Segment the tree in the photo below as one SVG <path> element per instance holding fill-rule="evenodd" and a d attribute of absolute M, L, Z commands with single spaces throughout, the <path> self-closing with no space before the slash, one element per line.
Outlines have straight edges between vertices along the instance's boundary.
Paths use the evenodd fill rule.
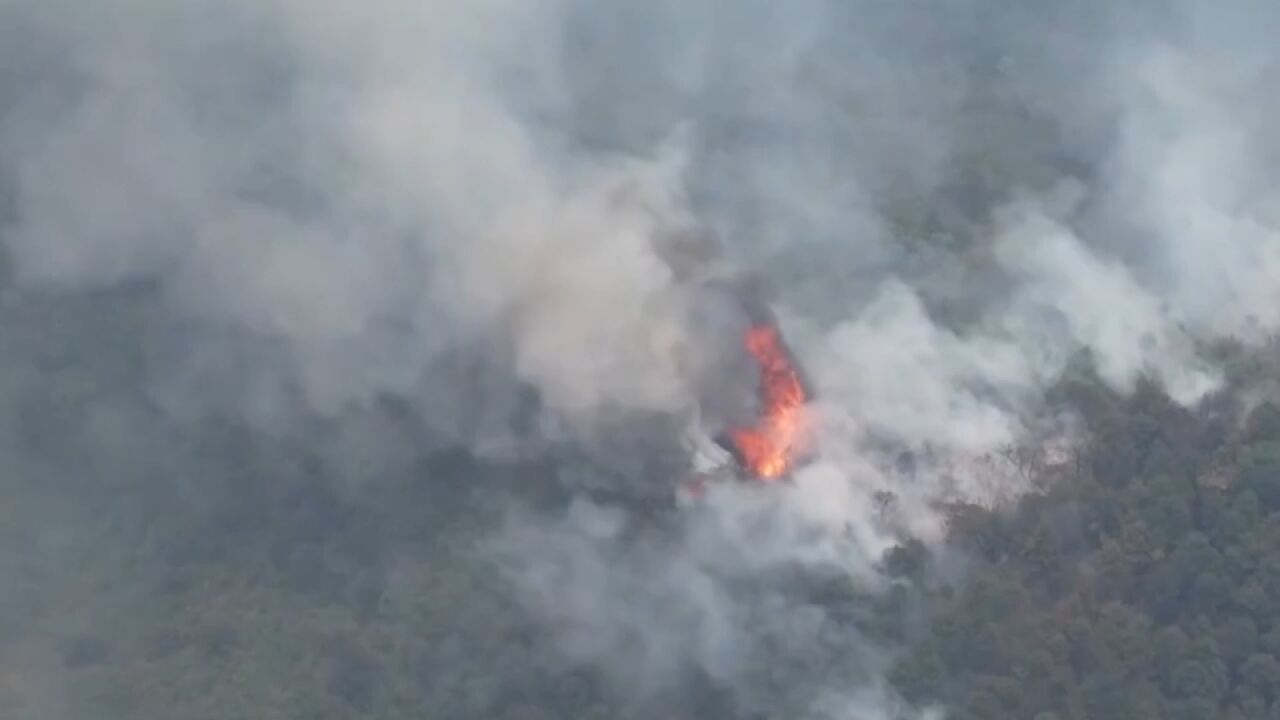
<path fill-rule="evenodd" d="M 1240 468 L 1238 482 L 1242 489 L 1251 490 L 1268 510 L 1280 509 L 1280 441 L 1266 441 L 1251 447 L 1248 452 Z"/>
<path fill-rule="evenodd" d="M 1280 413 L 1270 406 L 1250 421 L 1248 443 L 1241 443 L 1218 414 L 1185 412 L 1156 397 L 1148 386 L 1130 400 L 1077 385 L 1072 398 L 1096 434 L 1079 467 L 1049 483 L 1027 483 L 1038 490 L 1008 508 L 953 507 L 949 529 L 957 547 L 969 553 L 973 567 L 965 585 L 946 597 L 924 585 L 913 588 L 930 596 L 930 637 L 892 677 L 912 689 L 911 698 L 941 701 L 957 709 L 956 718 L 1056 716 L 1065 720 L 1111 718 L 1280 719 L 1280 449 Z M 1233 482 L 1201 484 L 1202 468 L 1238 468 Z"/>
<path fill-rule="evenodd" d="M 1241 666 L 1239 674 L 1245 686 L 1251 689 L 1261 697 L 1270 700 L 1275 700 L 1280 697 L 1280 664 L 1275 657 L 1267 653 L 1254 653 Z"/>

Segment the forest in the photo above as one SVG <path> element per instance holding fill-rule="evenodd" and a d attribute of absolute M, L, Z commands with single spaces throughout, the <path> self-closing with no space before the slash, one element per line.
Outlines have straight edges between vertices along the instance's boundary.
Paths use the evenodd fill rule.
<path fill-rule="evenodd" d="M 334 475 L 343 429 L 315 426 L 302 438 L 266 437 L 214 420 L 179 432 L 131 390 L 142 361 L 123 345 L 92 358 L 69 352 L 93 328 L 73 321 L 83 306 L 46 301 L 11 309 L 6 321 L 15 332 L 39 322 L 22 374 L 9 399 L 28 412 L 8 460 L 24 471 L 7 481 L 0 687 L 0 715 L 18 718 L 284 718 L 559 717 L 555 708 L 572 708 L 573 717 L 614 718 L 629 712 L 595 672 L 543 661 L 542 629 L 516 610 L 507 587 L 473 553 L 502 511 L 499 496 L 518 490 L 536 503 L 561 503 L 549 464 L 545 481 L 530 483 L 530 465 L 489 466 L 459 450 L 410 450 L 422 429 L 409 409 L 388 400 L 360 420 L 385 438 L 384 481 L 356 490 Z M 1174 404 L 1155 381 L 1119 394 L 1097 378 L 1085 358 L 1050 391 L 1050 403 L 1084 419 L 1091 433 L 1068 457 L 1050 460 L 1033 446 L 1006 453 L 1034 489 L 1006 506 L 948 506 L 948 546 L 938 551 L 908 540 L 882 558 L 882 572 L 894 581 L 888 597 L 823 601 L 872 609 L 859 623 L 873 645 L 904 648 L 889 674 L 894 687 L 911 705 L 940 705 L 961 720 L 999 719 L 1274 718 L 1280 714 L 1280 456 L 1280 408 L 1262 392 L 1280 377 L 1273 353 L 1224 344 L 1213 350 L 1231 374 L 1225 387 L 1193 409 Z M 106 453 L 86 407 L 108 408 L 131 432 Z M 687 706 L 723 717 L 742 717 L 708 685 Z M 110 299 L 119 332 L 139 310 L 126 293 Z M 81 481 L 66 470 L 89 456 L 97 472 Z M 175 462 L 203 473 L 174 482 Z M 61 338 L 45 332 L 52 317 L 67 331 Z M 50 448 L 49 426 L 64 428 Z"/>
<path fill-rule="evenodd" d="M 1269 0 L 846 1 L 344 0 L 0 0 L 0 720 L 1280 720 L 1280 135 L 1280 3 Z"/>
<path fill-rule="evenodd" d="M 1029 456 L 1024 465 L 1041 480 L 1040 489 L 1007 508 L 953 507 L 949 512 L 951 539 L 974 564 L 963 587 L 915 582 L 930 558 L 904 549 L 891 558 L 889 567 L 924 596 L 928 626 L 893 672 L 894 683 L 909 699 L 945 702 L 957 718 L 1111 719 L 1162 718 L 1280 718 L 1280 523 L 1280 407 L 1249 392 L 1227 389 L 1194 411 L 1174 405 L 1156 384 L 1146 383 L 1129 397 L 1120 396 L 1083 377 L 1063 382 L 1054 390 L 1056 400 L 1080 412 L 1091 428 L 1091 441 L 1064 467 L 1048 473 Z M 1234 354 L 1233 372 L 1242 389 L 1275 378 L 1274 358 Z"/>

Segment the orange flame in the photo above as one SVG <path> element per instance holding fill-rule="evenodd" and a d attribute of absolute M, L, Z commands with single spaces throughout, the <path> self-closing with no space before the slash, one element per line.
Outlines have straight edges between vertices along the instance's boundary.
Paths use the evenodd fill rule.
<path fill-rule="evenodd" d="M 771 480 L 783 476 L 789 469 L 808 438 L 810 428 L 805 413 L 805 405 L 808 399 L 798 373 L 776 327 L 768 324 L 750 327 L 745 338 L 745 346 L 760 366 L 760 388 L 761 414 L 754 426 L 730 430 L 730 436 L 746 468 L 761 479 Z"/>

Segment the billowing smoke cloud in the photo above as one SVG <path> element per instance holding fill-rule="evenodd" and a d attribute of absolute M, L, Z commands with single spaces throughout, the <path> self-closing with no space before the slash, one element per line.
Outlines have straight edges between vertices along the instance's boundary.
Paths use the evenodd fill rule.
<path fill-rule="evenodd" d="M 694 689 L 722 689 L 733 712 L 841 718 L 905 714 L 881 680 L 893 651 L 867 638 L 855 616 L 889 586 L 876 569 L 882 552 L 907 535 L 939 542 L 943 529 L 930 501 L 944 495 L 986 499 L 993 476 L 981 457 L 1060 422 L 1040 416 L 1039 394 L 1080 350 L 1090 350 L 1100 376 L 1122 391 L 1153 375 L 1180 401 L 1194 404 L 1220 381 L 1198 354 L 1199 341 L 1228 335 L 1259 342 L 1277 332 L 1280 257 L 1274 171 L 1277 56 L 1265 31 L 1280 17 L 1262 0 L 1221 3 L 1212 14 L 1183 2 L 1137 14 L 1097 4 L 895 3 L 661 1 L 640 6 L 582 1 L 138 2 L 114 10 L 20 0 L 0 4 L 0 232 L 12 266 L 12 298 L 144 285 L 161 306 L 137 335 L 151 360 L 140 390 L 178 423 L 222 414 L 277 433 L 316 418 L 343 423 L 386 396 L 405 401 L 425 420 L 423 445 L 459 443 L 483 457 L 551 453 L 571 503 L 535 512 L 500 490 L 507 519 L 479 544 L 529 614 L 553 636 L 544 651 L 557 662 L 595 666 L 636 714 L 699 707 Z M 706 395 L 733 349 L 704 326 L 708 270 L 762 274 L 784 328 L 813 379 L 823 431 L 820 456 L 787 487 L 715 489 L 692 509 L 647 515 L 625 497 L 587 499 L 576 492 L 638 483 L 665 493 L 694 458 L 679 442 L 710 412 Z M 718 236 L 719 255 L 698 260 L 698 233 Z M 353 457 L 380 445 L 353 441 Z"/>
<path fill-rule="evenodd" d="M 554 43 L 558 9 L 498 2 L 466 5 L 274 6 L 259 8 L 140 10 L 140 22 L 107 21 L 103 29 L 77 34 L 64 27 L 62 7 L 19 12 L 17 20 L 66 43 L 68 61 L 86 87 L 70 89 L 55 119 L 43 118 L 14 141 L 17 222 L 9 241 L 22 281 L 74 286 L 160 276 L 175 302 L 206 321 L 283 342 L 307 405 L 330 414 L 379 390 L 405 392 L 435 357 L 466 343 L 508 336 L 517 373 L 538 385 L 552 405 L 578 411 L 603 404 L 671 408 L 687 395 L 672 367 L 679 338 L 680 299 L 649 243 L 659 214 L 671 207 L 670 183 L 657 163 L 571 155 L 540 147 L 534 132 L 515 115 L 502 84 Z M 239 48 L 244 27 L 276 27 L 267 47 Z M 204 61 L 230 62 L 231 67 L 204 71 Z M 245 62 L 245 53 L 284 56 Z"/>

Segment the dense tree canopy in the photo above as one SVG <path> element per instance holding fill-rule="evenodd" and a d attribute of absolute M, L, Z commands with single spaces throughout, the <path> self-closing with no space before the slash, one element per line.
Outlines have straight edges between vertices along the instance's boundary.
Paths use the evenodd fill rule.
<path fill-rule="evenodd" d="M 949 510 L 951 540 L 973 564 L 963 586 L 915 584 L 927 600 L 929 620 L 892 673 L 897 689 L 914 702 L 942 702 L 961 720 L 1024 718 L 1039 720 L 1243 719 L 1280 718 L 1280 408 L 1230 388 L 1192 411 L 1173 404 L 1157 385 L 1146 382 L 1126 397 L 1086 378 L 1061 383 L 1054 400 L 1084 416 L 1090 439 L 1050 483 L 1009 508 L 954 507 Z M 1256 379 L 1261 367 L 1241 370 Z"/>

